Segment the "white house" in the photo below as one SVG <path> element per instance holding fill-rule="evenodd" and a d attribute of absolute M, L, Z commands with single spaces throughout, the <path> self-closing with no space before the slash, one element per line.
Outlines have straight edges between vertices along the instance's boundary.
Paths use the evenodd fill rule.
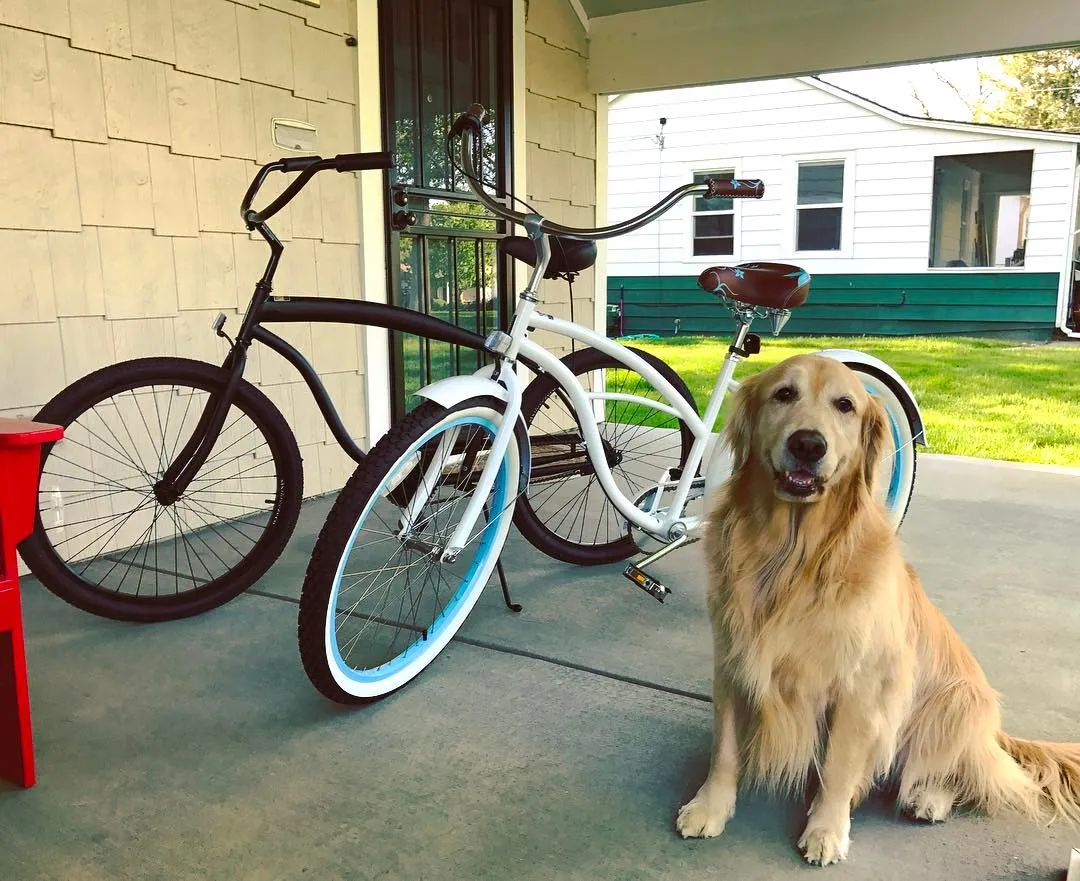
<path fill-rule="evenodd" d="M 790 323 L 792 331 L 889 334 L 952 333 L 1045 337 L 1072 324 L 1073 261 L 1077 254 L 1077 135 L 913 118 L 893 111 L 813 77 L 809 77 L 623 95 L 609 105 L 609 210 L 612 221 L 632 215 L 680 184 L 714 175 L 764 179 L 766 196 L 759 201 L 687 200 L 657 223 L 608 245 L 609 303 L 623 304 L 623 331 L 671 333 L 678 317 L 681 332 L 710 332 L 726 326 L 727 320 L 695 286 L 696 276 L 710 264 L 777 259 L 802 265 L 815 277 L 810 302 Z"/>

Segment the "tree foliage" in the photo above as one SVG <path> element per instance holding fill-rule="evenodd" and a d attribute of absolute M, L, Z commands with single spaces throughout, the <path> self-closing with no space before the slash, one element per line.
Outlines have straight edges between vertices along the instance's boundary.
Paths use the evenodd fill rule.
<path fill-rule="evenodd" d="M 1033 129 L 1080 132 L 1080 48 L 1047 50 L 1007 56 L 1000 58 L 1000 73 L 982 73 L 986 87 L 980 90 L 984 96 L 975 110 L 976 121 Z"/>

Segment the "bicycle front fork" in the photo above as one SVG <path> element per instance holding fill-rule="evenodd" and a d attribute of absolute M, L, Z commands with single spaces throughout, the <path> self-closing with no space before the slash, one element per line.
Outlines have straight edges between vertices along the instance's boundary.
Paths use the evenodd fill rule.
<path fill-rule="evenodd" d="M 173 504 L 182 496 L 206 462 L 218 439 L 242 376 L 246 362 L 246 348 L 240 345 L 234 345 L 222 366 L 231 372 L 221 392 L 212 393 L 188 441 L 169 465 L 153 488 L 154 494 L 159 503 L 166 506 Z"/>

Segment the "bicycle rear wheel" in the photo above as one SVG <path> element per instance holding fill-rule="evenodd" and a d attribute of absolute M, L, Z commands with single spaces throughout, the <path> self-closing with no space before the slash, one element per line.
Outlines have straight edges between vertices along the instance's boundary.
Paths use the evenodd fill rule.
<path fill-rule="evenodd" d="M 476 397 L 447 408 L 428 400 L 383 436 L 343 488 L 317 540 L 301 593 L 298 617 L 298 642 L 303 666 L 312 684 L 327 698 L 342 703 L 363 703 L 382 697 L 406 684 L 432 662 L 462 624 L 483 591 L 505 541 L 521 479 L 520 451 L 527 440 L 520 426 L 515 432 L 471 536 L 453 562 L 442 562 L 442 555 L 469 502 L 501 421 L 504 404 L 495 398 Z"/>
<path fill-rule="evenodd" d="M 523 536 L 538 549 L 553 558 L 580 565 L 597 565 L 626 559 L 639 551 L 623 516 L 606 496 L 586 452 L 578 416 L 564 390 L 549 373 L 530 381 L 523 395 L 522 414 L 529 431 L 532 459 L 530 482 L 515 511 L 515 522 Z M 688 425 L 677 417 L 636 402 L 610 400 L 595 417 L 615 484 L 631 501 L 656 484 L 664 470 L 683 467 L 695 439 Z M 624 393 L 662 403 L 666 400 L 645 377 L 595 348 L 584 348 L 562 360 L 588 392 L 601 387 L 608 393 Z M 677 373 L 661 359 L 640 350 L 630 349 L 658 371 L 697 412 L 692 394 Z"/>
<path fill-rule="evenodd" d="M 295 439 L 277 408 L 251 384 L 241 380 L 217 442 L 196 478 L 180 498 L 165 504 L 155 496 L 154 485 L 190 436 L 210 397 L 223 389 L 229 375 L 218 366 L 181 358 L 149 358 L 120 363 L 92 373 L 63 390 L 37 413 L 37 420 L 64 426 L 65 438 L 44 448 L 35 530 L 18 548 L 30 569 L 48 590 L 80 609 L 109 618 L 139 622 L 162 621 L 199 614 L 229 601 L 260 578 L 278 557 L 295 527 L 302 499 L 303 469 Z"/>

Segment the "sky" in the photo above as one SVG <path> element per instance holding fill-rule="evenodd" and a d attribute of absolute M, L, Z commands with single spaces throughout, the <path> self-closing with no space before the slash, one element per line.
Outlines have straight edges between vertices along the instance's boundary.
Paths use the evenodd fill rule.
<path fill-rule="evenodd" d="M 959 121 L 971 121 L 971 115 L 964 102 L 942 78 L 953 84 L 959 92 L 972 102 L 978 96 L 979 70 L 992 73 L 998 65 L 995 58 L 976 58 L 907 66 L 826 74 L 820 78 L 900 112 L 916 115 L 926 115 L 912 92 L 917 92 L 930 115 L 936 118 Z"/>

